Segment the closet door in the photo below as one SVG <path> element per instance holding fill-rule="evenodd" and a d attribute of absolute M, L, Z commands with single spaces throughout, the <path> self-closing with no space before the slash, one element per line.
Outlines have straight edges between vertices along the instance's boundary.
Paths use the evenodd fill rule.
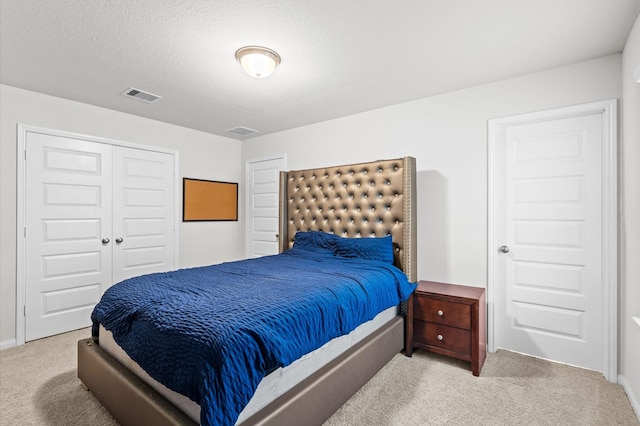
<path fill-rule="evenodd" d="M 130 277 L 155 272 L 160 272 L 174 269 L 175 198 L 174 177 L 174 157 L 170 154 L 123 147 L 114 147 L 113 156 L 113 279 L 115 283 Z"/>
<path fill-rule="evenodd" d="M 127 278 L 153 272 L 175 269 L 175 187 L 174 154 L 127 147 L 69 136 L 29 130 L 25 137 L 24 196 L 25 204 L 24 225 L 24 263 L 24 287 L 18 282 L 18 291 L 24 288 L 24 306 L 17 306 L 18 312 L 24 311 L 25 342 L 89 326 L 91 312 L 103 293 L 115 283 Z"/>
<path fill-rule="evenodd" d="M 24 310 L 27 341 L 91 325 L 90 313 L 104 291 L 112 282 L 111 199 L 112 163 L 110 145 L 39 133 L 29 132 L 26 137 L 25 186 L 25 303 Z"/>

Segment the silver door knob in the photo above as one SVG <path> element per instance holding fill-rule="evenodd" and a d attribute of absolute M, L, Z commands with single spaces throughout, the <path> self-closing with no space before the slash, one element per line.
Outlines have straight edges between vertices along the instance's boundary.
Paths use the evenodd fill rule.
<path fill-rule="evenodd" d="M 503 253 L 508 253 L 509 251 L 509 247 L 505 245 L 504 245 L 499 248 L 499 250 Z"/>
<path fill-rule="evenodd" d="M 437 334 L 437 338 L 439 341 L 443 341 L 443 336 L 439 334 L 438 336 Z"/>
<path fill-rule="evenodd" d="M 117 237 L 115 240 L 116 243 L 119 244 L 123 242 L 123 238 L 121 237 Z"/>
<path fill-rule="evenodd" d="M 106 245 L 107 244 L 111 241 L 110 240 L 109 238 L 103 238 L 102 240 L 102 244 Z"/>
<path fill-rule="evenodd" d="M 445 313 L 441 310 L 438 310 L 437 313 L 438 316 L 443 316 L 444 314 Z"/>

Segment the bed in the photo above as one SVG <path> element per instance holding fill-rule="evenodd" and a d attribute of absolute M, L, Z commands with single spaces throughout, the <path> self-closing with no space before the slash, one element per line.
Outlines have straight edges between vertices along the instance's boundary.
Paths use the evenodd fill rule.
<path fill-rule="evenodd" d="M 410 282 L 416 282 L 415 199 L 415 158 L 405 158 L 306 170 L 282 172 L 280 178 L 279 252 L 293 258 L 301 243 L 296 235 L 335 235 L 338 240 L 363 240 L 367 237 L 377 240 L 389 239 L 392 245 L 391 262 L 404 273 Z M 295 361 L 265 376 L 247 407 L 254 405 L 249 413 L 242 412 L 238 423 L 243 425 L 266 424 L 321 424 L 404 346 L 404 323 L 401 309 L 392 305 L 351 331 L 327 342 L 317 349 Z M 187 425 L 197 424 L 193 412 L 171 393 L 162 389 L 119 350 L 104 327 L 99 327 L 93 337 L 78 342 L 78 376 L 83 383 L 121 424 Z M 290 375 L 298 379 L 284 388 L 279 387 L 281 378 Z M 253 404 L 261 389 L 263 394 L 276 397 Z M 334 346 L 340 346 L 335 352 L 322 350 Z M 288 370 L 301 365 L 301 370 Z"/>

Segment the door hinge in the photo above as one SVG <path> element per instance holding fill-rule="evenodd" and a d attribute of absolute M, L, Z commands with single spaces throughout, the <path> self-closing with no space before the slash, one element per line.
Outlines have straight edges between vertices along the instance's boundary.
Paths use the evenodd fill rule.
<path fill-rule="evenodd" d="M 23 232 L 23 237 L 26 238 L 27 236 L 27 227 L 24 227 Z"/>
<path fill-rule="evenodd" d="M 26 305 L 23 305 L 23 316 L 26 317 Z"/>

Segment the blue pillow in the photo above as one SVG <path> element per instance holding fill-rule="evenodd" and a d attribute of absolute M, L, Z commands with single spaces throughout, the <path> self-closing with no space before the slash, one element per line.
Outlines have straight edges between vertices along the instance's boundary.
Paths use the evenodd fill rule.
<path fill-rule="evenodd" d="M 339 237 L 335 235 L 318 231 L 297 231 L 294 237 L 294 243 L 293 247 L 297 249 L 301 249 L 318 253 L 323 253 L 333 255 L 335 254 L 335 242 Z"/>
<path fill-rule="evenodd" d="M 336 241 L 336 256 L 348 258 L 357 258 L 380 261 L 392 264 L 394 264 L 394 253 L 392 240 L 391 236 L 377 238 L 343 238 L 339 237 Z"/>

